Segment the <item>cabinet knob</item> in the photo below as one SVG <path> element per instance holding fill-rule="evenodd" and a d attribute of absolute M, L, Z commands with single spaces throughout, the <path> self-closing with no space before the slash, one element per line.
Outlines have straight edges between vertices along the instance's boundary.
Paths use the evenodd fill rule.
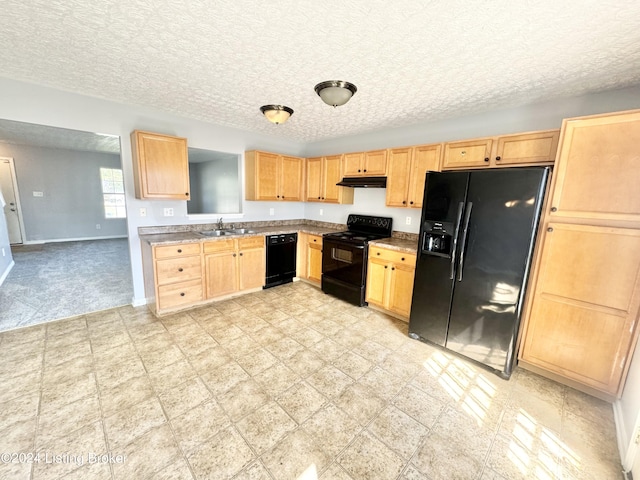
<path fill-rule="evenodd" d="M 553 228 L 552 227 L 548 227 L 547 230 L 547 232 L 553 232 Z"/>
<path fill-rule="evenodd" d="M 243 255 L 242 251 L 239 255 L 242 256 L 243 256 Z"/>
<path fill-rule="evenodd" d="M 403 200 L 402 204 L 405 205 L 406 205 L 407 202 Z"/>
<path fill-rule="evenodd" d="M 237 256 L 236 253 L 233 253 L 233 257 L 236 257 Z"/>
<path fill-rule="evenodd" d="M 186 191 L 185 196 L 189 196 L 189 193 L 187 192 Z"/>
<path fill-rule="evenodd" d="M 322 197 L 322 200 L 326 199 L 324 198 L 326 197 Z"/>
<path fill-rule="evenodd" d="M 387 266 L 383 267 L 386 269 L 389 267 Z"/>
<path fill-rule="evenodd" d="M 358 169 L 358 172 L 361 172 L 361 169 Z"/>
<path fill-rule="evenodd" d="M 178 249 L 177 252 L 178 253 L 182 253 L 182 249 Z"/>
<path fill-rule="evenodd" d="M 501 159 L 500 155 L 499 157 L 498 155 L 496 158 L 496 161 L 500 161 Z"/>
<path fill-rule="evenodd" d="M 392 267 L 392 271 L 395 270 L 395 267 Z"/>
<path fill-rule="evenodd" d="M 487 157 L 485 157 L 484 160 L 485 162 L 489 162 L 489 158 Z"/>
<path fill-rule="evenodd" d="M 411 206 L 412 205 L 415 203 L 412 201 L 409 202 Z"/>
<path fill-rule="evenodd" d="M 184 291 L 183 293 L 182 291 L 180 294 L 181 297 L 184 297 L 185 295 Z"/>
<path fill-rule="evenodd" d="M 317 197 L 317 199 L 321 199 L 321 197 Z"/>
<path fill-rule="evenodd" d="M 312 240 L 315 242 L 318 240 L 314 239 Z"/>
<path fill-rule="evenodd" d="M 402 256 L 401 261 L 405 261 L 405 258 L 403 257 Z"/>
<path fill-rule="evenodd" d="M 378 257 L 380 254 L 380 252 L 377 252 Z M 386 267 L 385 266 L 385 268 L 386 268 Z"/>
<path fill-rule="evenodd" d="M 461 151 L 460 154 L 462 156 L 466 155 L 466 151 Z"/>
<path fill-rule="evenodd" d="M 183 268 L 179 268 L 178 270 L 179 272 L 183 272 Z"/>
<path fill-rule="evenodd" d="M 365 170 L 364 168 L 364 172 L 367 172 L 366 168 Z"/>
<path fill-rule="evenodd" d="M 551 210 L 551 212 L 557 212 L 557 208 L 556 207 L 552 207 Z"/>

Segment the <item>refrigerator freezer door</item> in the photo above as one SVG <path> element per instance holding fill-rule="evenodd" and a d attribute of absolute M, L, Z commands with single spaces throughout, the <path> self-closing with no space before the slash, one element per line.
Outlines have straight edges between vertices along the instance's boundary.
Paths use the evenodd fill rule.
<path fill-rule="evenodd" d="M 465 172 L 435 173 L 428 172 L 426 179 L 418 254 L 409 327 L 409 335 L 414 338 L 424 339 L 444 347 L 447 335 L 451 300 L 455 275 L 456 247 L 463 210 L 459 205 L 464 205 L 469 174 Z M 430 235 L 435 230 L 451 235 L 451 240 L 445 242 L 450 251 L 444 251 L 440 248 L 434 248 Z M 439 236 L 433 233 L 434 239 Z"/>
<path fill-rule="evenodd" d="M 466 205 L 473 204 L 469 218 L 465 252 L 461 252 L 452 301 L 447 340 L 445 347 L 497 370 L 505 377 L 510 376 L 514 358 L 514 345 L 518 331 L 525 288 L 546 182 L 547 169 L 537 168 L 521 168 L 472 172 L 470 178 Z"/>

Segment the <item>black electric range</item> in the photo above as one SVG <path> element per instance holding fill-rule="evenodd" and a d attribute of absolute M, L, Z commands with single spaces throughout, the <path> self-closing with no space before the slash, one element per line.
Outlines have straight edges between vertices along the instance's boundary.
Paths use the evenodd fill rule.
<path fill-rule="evenodd" d="M 365 293 L 368 253 L 368 243 L 373 240 L 390 237 L 392 233 L 392 218 L 350 214 L 347 221 L 348 230 L 324 235 L 323 239 L 322 260 L 322 273 L 321 286 L 323 291 L 358 306 L 366 306 Z"/>

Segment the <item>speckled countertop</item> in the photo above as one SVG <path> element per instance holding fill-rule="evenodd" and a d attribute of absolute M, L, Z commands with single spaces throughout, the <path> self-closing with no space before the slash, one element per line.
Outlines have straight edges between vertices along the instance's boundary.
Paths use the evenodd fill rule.
<path fill-rule="evenodd" d="M 182 225 L 159 227 L 141 227 L 138 232 L 141 240 L 153 246 L 157 245 L 181 243 L 196 243 L 204 241 L 211 241 L 255 235 L 270 235 L 297 232 L 319 235 L 347 230 L 345 225 L 308 221 L 293 222 L 289 221 L 275 222 L 236 223 L 234 228 L 246 228 L 255 233 L 224 235 L 220 237 L 210 237 L 202 235 L 198 231 L 212 230 L 216 228 L 215 224 L 197 225 Z M 403 232 L 395 232 L 393 237 L 372 241 L 370 244 L 395 250 L 416 253 L 417 247 L 417 235 Z M 228 228 L 229 224 L 224 226 Z"/>

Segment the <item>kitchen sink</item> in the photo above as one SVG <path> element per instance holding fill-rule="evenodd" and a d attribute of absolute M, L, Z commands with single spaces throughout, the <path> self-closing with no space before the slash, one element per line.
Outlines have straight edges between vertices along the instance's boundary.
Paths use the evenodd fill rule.
<path fill-rule="evenodd" d="M 209 237 L 218 237 L 227 235 L 231 235 L 250 234 L 254 233 L 256 231 L 244 228 L 240 228 L 238 229 L 218 230 L 220 229 L 203 231 L 197 232 L 201 235 Z"/>

